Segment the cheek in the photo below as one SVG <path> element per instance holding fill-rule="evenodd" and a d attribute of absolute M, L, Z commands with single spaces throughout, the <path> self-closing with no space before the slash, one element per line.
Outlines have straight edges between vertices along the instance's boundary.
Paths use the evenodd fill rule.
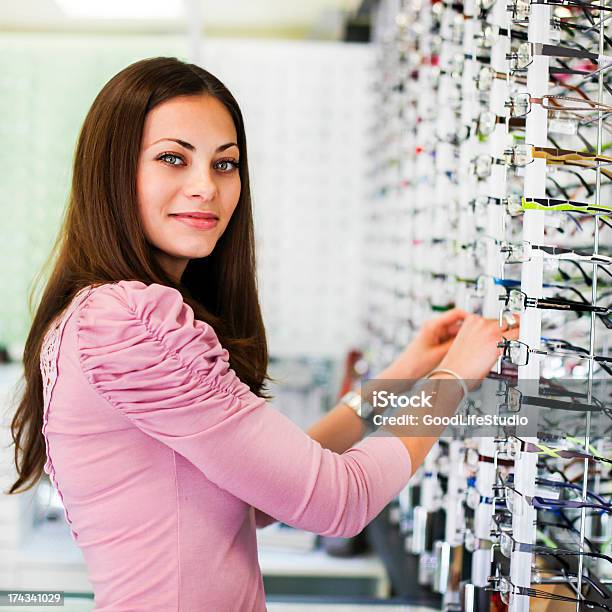
<path fill-rule="evenodd" d="M 145 233 L 150 240 L 155 238 L 155 234 L 159 232 L 159 217 L 163 209 L 163 204 L 165 200 L 163 189 L 163 185 L 156 173 L 149 170 L 150 171 L 144 171 L 138 175 L 136 188 L 137 194 L 138 209 L 140 217 Z"/>
<path fill-rule="evenodd" d="M 241 191 L 241 183 L 239 177 L 236 181 L 232 181 L 232 185 L 228 185 L 225 195 L 223 199 L 223 206 L 226 216 L 231 217 L 238 203 L 240 197 Z"/>
<path fill-rule="evenodd" d="M 137 194 L 140 212 L 143 216 L 152 217 L 160 212 L 168 198 L 168 195 L 171 187 L 166 177 L 154 168 L 144 170 L 139 175 L 137 181 Z"/>
<path fill-rule="evenodd" d="M 152 205 L 151 199 L 153 195 L 150 189 L 145 188 L 146 181 L 142 181 L 137 184 L 137 198 L 139 214 L 145 230 L 149 230 Z"/>

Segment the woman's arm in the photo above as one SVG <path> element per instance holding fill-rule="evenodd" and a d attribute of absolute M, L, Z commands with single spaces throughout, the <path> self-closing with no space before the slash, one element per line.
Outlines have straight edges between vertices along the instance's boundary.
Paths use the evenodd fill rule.
<path fill-rule="evenodd" d="M 361 440 L 366 431 L 361 418 L 348 405 L 340 403 L 330 410 L 326 415 L 307 430 L 308 435 L 315 440 L 320 443 L 322 447 L 340 454 L 347 450 L 360 440 Z"/>
<path fill-rule="evenodd" d="M 468 387 L 486 375 L 498 356 L 497 342 L 503 337 L 518 338 L 518 328 L 509 330 L 500 328 L 496 320 L 488 320 L 471 315 L 460 333 L 461 337 L 445 355 L 439 366 L 454 371 L 465 380 Z M 340 454 L 345 452 L 361 439 L 365 432 L 362 421 L 351 408 L 343 404 L 339 404 L 307 431 L 310 437 L 319 442 L 323 447 Z M 413 473 L 419 467 L 442 432 L 443 428 L 432 426 L 425 428 L 421 426 L 418 430 L 411 431 L 409 437 L 402 427 L 383 427 L 381 433 L 398 437 L 404 445 L 410 457 Z M 370 384 L 377 386 L 376 381 L 382 380 L 415 382 L 436 367 L 437 362 L 432 365 L 431 360 L 417 358 L 415 354 L 410 355 L 409 348 Z M 461 387 L 453 377 L 443 373 L 437 373 L 423 387 L 436 395 L 435 412 L 439 415 L 452 415 L 463 396 Z M 256 509 L 255 514 L 257 526 L 262 527 L 274 522 L 273 518 Z M 421 357 L 426 350 L 422 340 L 418 345 Z M 362 388 L 362 394 L 367 397 L 369 389 L 367 382 Z M 444 321 L 454 317 L 450 312 L 438 319 Z M 440 379 L 450 379 L 450 384 L 440 385 Z M 423 371 L 424 362 L 428 369 Z"/>
<path fill-rule="evenodd" d="M 439 366 L 457 372 L 469 386 L 486 375 L 499 353 L 497 342 L 504 338 L 513 339 L 518 337 L 519 329 L 501 329 L 495 320 L 488 320 L 472 315 L 467 318 L 467 323 L 461 330 L 459 342 L 450 344 L 446 328 L 458 329 L 457 322 L 466 318 L 466 313 L 454 310 L 427 323 L 423 330 L 401 356 L 373 380 L 362 387 L 362 395 L 366 398 L 369 394 L 368 385 L 379 386 L 375 382 L 384 380 L 414 383 L 436 367 L 437 362 L 432 361 L 431 356 L 443 354 L 443 359 Z M 360 440 L 366 432 L 361 418 L 348 405 L 338 404 L 306 432 L 324 447 L 338 453 L 343 453 Z M 401 428 L 383 428 L 401 439 L 410 454 L 414 473 L 442 432 L 442 428 L 431 428 L 418 435 L 404 436 Z M 440 402 L 438 409 L 445 413 L 453 413 L 462 395 L 460 386 L 447 385 L 443 387 L 445 397 Z M 454 378 L 445 374 L 436 374 L 433 378 L 440 379 Z M 439 387 L 432 383 L 430 387 L 440 394 Z M 440 343 L 444 344 L 444 354 L 440 348 Z M 422 339 L 426 333 L 429 340 Z"/>
<path fill-rule="evenodd" d="M 460 327 L 467 313 L 459 309 L 453 309 L 425 323 L 419 332 L 401 355 L 383 371 L 376 376 L 376 380 L 391 380 L 414 381 L 421 378 L 434 369 L 446 354 Z M 335 406 L 306 432 L 323 447 L 338 453 L 343 453 L 360 440 L 366 432 L 363 422 L 350 407 L 340 403 Z"/>
<path fill-rule="evenodd" d="M 367 431 L 363 420 L 356 414 L 354 410 L 345 404 L 339 403 L 324 416 L 307 430 L 309 436 L 320 443 L 322 447 L 340 454 L 346 451 L 363 438 Z M 409 381 L 418 379 L 416 373 L 410 376 L 408 371 L 401 378 L 391 366 L 378 375 L 371 384 L 376 386 L 376 381 L 385 380 L 404 380 Z M 361 389 L 362 394 L 366 397 L 368 392 L 367 388 L 368 382 Z"/>

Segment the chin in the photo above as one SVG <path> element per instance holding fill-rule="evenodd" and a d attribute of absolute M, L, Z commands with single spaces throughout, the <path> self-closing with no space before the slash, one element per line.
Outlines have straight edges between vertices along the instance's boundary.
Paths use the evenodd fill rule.
<path fill-rule="evenodd" d="M 213 252 L 215 245 L 211 245 L 211 246 L 204 248 L 201 247 L 196 249 L 192 249 L 185 253 L 182 253 L 181 256 L 191 260 L 192 259 L 198 259 L 203 258 L 209 256 Z"/>

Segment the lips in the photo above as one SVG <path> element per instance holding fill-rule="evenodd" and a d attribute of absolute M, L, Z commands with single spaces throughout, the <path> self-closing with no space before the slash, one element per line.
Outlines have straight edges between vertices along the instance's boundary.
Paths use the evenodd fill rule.
<path fill-rule="evenodd" d="M 171 215 L 174 219 L 183 224 L 199 230 L 207 230 L 214 229 L 218 223 L 218 217 L 217 217 L 211 213 L 180 213 Z"/>
<path fill-rule="evenodd" d="M 204 212 L 187 212 L 185 213 L 175 213 L 170 215 L 172 216 L 181 217 L 185 217 L 199 219 L 218 220 L 218 217 L 212 213 Z"/>

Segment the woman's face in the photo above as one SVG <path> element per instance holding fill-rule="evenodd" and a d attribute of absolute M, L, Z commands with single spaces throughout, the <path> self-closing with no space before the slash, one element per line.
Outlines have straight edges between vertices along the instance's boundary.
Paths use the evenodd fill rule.
<path fill-rule="evenodd" d="M 238 168 L 239 154 L 236 131 L 231 115 L 224 105 L 211 95 L 173 97 L 150 111 L 145 120 L 137 173 L 137 190 L 139 210 L 146 236 L 165 270 L 179 282 L 189 259 L 206 257 L 211 253 L 228 224 L 240 196 L 241 182 Z M 189 212 L 199 218 L 187 217 Z"/>

